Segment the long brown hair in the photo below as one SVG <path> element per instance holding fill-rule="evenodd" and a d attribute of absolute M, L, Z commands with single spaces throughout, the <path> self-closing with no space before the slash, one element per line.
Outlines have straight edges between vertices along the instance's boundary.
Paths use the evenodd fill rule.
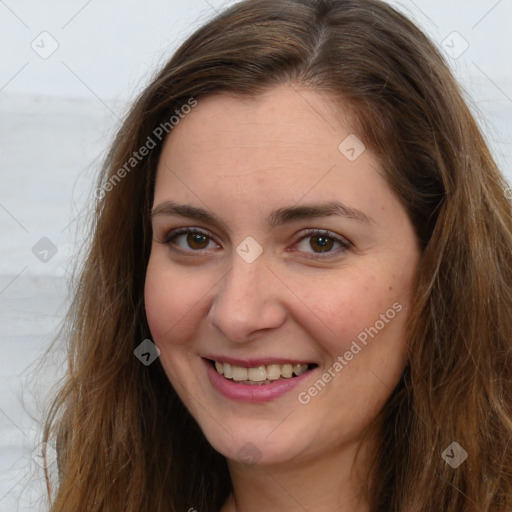
<path fill-rule="evenodd" d="M 52 474 L 47 473 L 52 511 L 184 512 L 192 508 L 202 512 L 217 512 L 232 488 L 225 458 L 213 450 L 175 393 L 158 361 L 146 367 L 134 355 L 134 349 L 150 335 L 144 313 L 143 289 L 152 236 L 150 219 L 155 173 L 162 144 L 154 130 L 165 123 L 186 104 L 219 93 L 253 96 L 283 82 L 309 88 L 336 99 L 349 115 L 352 130 L 378 156 L 389 184 L 407 209 L 423 249 L 408 322 L 409 364 L 380 415 L 380 447 L 368 478 L 368 496 L 372 512 L 503 512 L 512 510 L 512 214 L 505 183 L 443 57 L 423 33 L 395 9 L 378 0 L 244 0 L 221 13 L 190 36 L 137 99 L 114 140 L 104 166 L 86 258 L 82 266 L 68 319 L 69 371 L 50 412 L 44 440 L 58 439 L 59 479 L 54 487 Z M 468 453 L 467 460 L 454 470 L 440 455 L 454 441 Z M 147 144 L 150 136 L 156 144 L 147 155 L 126 167 L 135 152 Z"/>

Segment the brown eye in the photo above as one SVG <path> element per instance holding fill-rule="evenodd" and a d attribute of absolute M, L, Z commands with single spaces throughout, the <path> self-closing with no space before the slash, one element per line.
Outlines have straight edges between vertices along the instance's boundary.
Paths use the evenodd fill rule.
<path fill-rule="evenodd" d="M 325 230 L 312 229 L 306 232 L 296 244 L 296 249 L 292 250 L 306 253 L 310 257 L 314 257 L 315 255 L 320 258 L 326 258 L 332 256 L 338 256 L 352 247 L 352 244 L 345 238 Z"/>
<path fill-rule="evenodd" d="M 183 252 L 198 252 L 207 249 L 217 248 L 218 246 L 208 234 L 198 230 L 199 229 L 184 227 L 186 228 L 181 228 L 171 231 L 162 242 L 166 244 L 178 247 Z"/>
<path fill-rule="evenodd" d="M 316 236 L 310 237 L 310 245 L 312 249 L 316 252 L 329 252 L 332 248 L 334 244 L 334 241 L 331 237 L 323 235 Z"/>
<path fill-rule="evenodd" d="M 195 250 L 199 249 L 203 249 L 207 247 L 209 240 L 207 236 L 200 233 L 189 233 L 186 238 L 187 243 L 190 248 Z"/>

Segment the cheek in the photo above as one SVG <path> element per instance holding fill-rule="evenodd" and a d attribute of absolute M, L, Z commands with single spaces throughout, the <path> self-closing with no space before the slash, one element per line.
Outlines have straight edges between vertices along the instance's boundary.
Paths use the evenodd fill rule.
<path fill-rule="evenodd" d="M 167 265 L 158 258 L 150 258 L 146 274 L 145 287 L 144 292 L 146 316 L 153 340 L 159 348 L 170 343 L 178 344 L 186 340 L 191 330 L 191 325 L 201 305 L 199 300 L 201 296 L 198 284 L 183 272 L 174 272 L 167 262 Z"/>
<path fill-rule="evenodd" d="M 306 314 L 301 316 L 297 313 L 296 317 L 310 336 L 321 346 L 326 357 L 324 362 L 330 365 L 333 361 L 351 351 L 358 354 L 362 351 L 362 357 L 357 354 L 358 365 L 367 363 L 371 366 L 377 366 L 395 357 L 397 366 L 402 365 L 405 351 L 405 341 L 404 330 L 410 298 L 411 277 L 403 274 L 397 274 L 389 268 L 374 268 L 370 273 L 366 267 L 360 271 L 354 270 L 345 274 L 338 279 L 326 276 L 315 279 L 311 286 L 302 283 L 303 289 L 300 294 L 308 308 Z"/>

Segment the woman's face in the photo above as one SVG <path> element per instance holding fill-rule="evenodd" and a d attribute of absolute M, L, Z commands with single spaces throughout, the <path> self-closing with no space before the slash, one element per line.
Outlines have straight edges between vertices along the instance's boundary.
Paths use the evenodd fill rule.
<path fill-rule="evenodd" d="M 160 348 L 160 360 L 170 381 L 214 448 L 230 459 L 262 464 L 293 462 L 331 455 L 358 443 L 363 430 L 379 412 L 399 380 L 407 363 L 404 327 L 408 313 L 411 288 L 420 253 L 412 225 L 403 207 L 382 177 L 377 158 L 356 139 L 329 99 L 310 90 L 281 86 L 251 100 L 219 95 L 204 99 L 173 129 L 164 146 L 157 171 L 153 210 L 153 239 L 145 286 L 146 312 L 154 343 Z"/>

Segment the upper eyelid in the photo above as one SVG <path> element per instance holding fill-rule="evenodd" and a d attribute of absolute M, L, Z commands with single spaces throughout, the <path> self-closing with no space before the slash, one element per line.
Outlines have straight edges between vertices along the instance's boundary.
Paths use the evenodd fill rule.
<path fill-rule="evenodd" d="M 316 228 L 310 228 L 305 230 L 305 232 L 298 234 L 294 242 L 296 244 L 304 239 L 306 239 L 315 236 L 327 236 L 338 242 L 343 247 L 341 248 L 347 250 L 350 248 L 354 248 L 354 244 L 347 238 L 341 235 L 339 235 L 329 230 L 322 229 Z M 320 257 L 324 254 L 334 254 L 338 251 L 333 251 L 326 253 L 311 253 L 316 254 Z"/>
<path fill-rule="evenodd" d="M 193 233 L 198 233 L 206 236 L 217 243 L 216 236 L 212 235 L 210 231 L 206 229 L 193 226 L 182 226 L 184 227 L 171 229 L 162 237 L 164 241 L 170 241 L 173 237 L 186 234 Z"/>

